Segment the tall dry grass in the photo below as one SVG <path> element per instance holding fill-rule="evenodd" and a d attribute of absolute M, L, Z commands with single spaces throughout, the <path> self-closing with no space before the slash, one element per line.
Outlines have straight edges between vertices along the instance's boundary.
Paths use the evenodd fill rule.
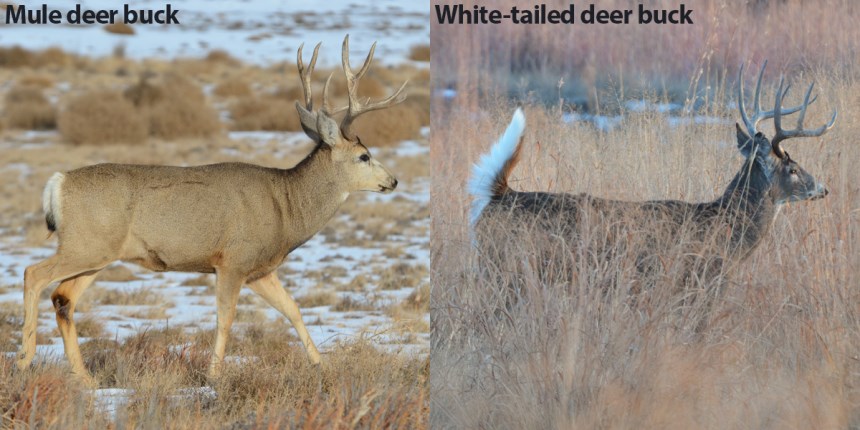
<path fill-rule="evenodd" d="M 845 58 L 853 58 L 860 47 L 860 29 L 855 24 L 860 18 L 860 8 L 852 0 L 831 0 L 820 2 L 797 0 L 771 1 L 721 0 L 684 4 L 693 11 L 694 25 L 589 25 L 578 23 L 571 25 L 437 25 L 435 12 L 431 9 L 434 79 L 442 85 L 455 86 L 468 98 L 480 93 L 505 94 L 521 98 L 535 97 L 554 102 L 560 93 L 568 100 L 594 110 L 608 107 L 596 104 L 595 92 L 614 91 L 635 96 L 642 91 L 656 91 L 659 95 L 681 102 L 705 96 L 727 76 L 732 78 L 741 62 L 769 59 L 774 75 L 784 71 L 797 72 L 822 67 L 842 70 Z M 634 9 L 633 19 L 639 3 L 620 0 L 596 2 L 598 9 Z M 649 9 L 677 9 L 682 2 L 659 0 L 642 3 Z M 524 7 L 513 0 L 484 5 L 506 11 L 512 6 Z M 552 0 L 543 3 L 549 8 L 567 9 L 571 1 Z M 463 2 L 466 9 L 482 2 Z M 589 3 L 575 3 L 578 12 Z"/>
<path fill-rule="evenodd" d="M 815 79 L 822 94 L 805 123 L 824 123 L 832 105 L 840 110 L 836 127 L 822 138 L 789 140 L 784 144 L 794 158 L 832 191 L 824 200 L 788 205 L 777 218 L 770 233 L 748 259 L 726 274 L 727 282 L 704 279 L 679 289 L 670 287 L 682 274 L 664 270 L 644 284 L 630 252 L 643 251 L 641 242 L 609 258 L 589 259 L 588 248 L 603 237 L 598 223 L 589 239 L 566 242 L 567 248 L 547 256 L 547 241 L 525 234 L 513 236 L 499 258 L 480 257 L 472 247 L 467 223 L 469 199 L 464 190 L 470 166 L 505 129 L 515 106 L 506 100 L 458 95 L 454 102 L 434 98 L 431 147 L 432 292 L 431 425 L 436 428 L 850 428 L 860 426 L 860 296 L 857 292 L 860 232 L 857 228 L 860 175 L 854 166 L 860 155 L 853 138 L 860 130 L 860 80 L 840 70 L 814 69 L 802 81 Z M 670 123 L 662 114 L 626 112 L 618 128 L 604 132 L 585 122 L 563 123 L 561 107 L 526 106 L 527 127 L 523 157 L 510 182 L 515 189 L 578 192 L 622 200 L 675 199 L 706 202 L 719 196 L 742 163 L 736 148 L 733 124 Z M 680 246 L 656 249 L 666 261 L 677 260 Z M 731 122 L 739 114 L 716 106 L 711 112 Z M 457 69 L 468 83 L 471 63 Z M 693 295 L 714 300 L 688 300 Z"/>

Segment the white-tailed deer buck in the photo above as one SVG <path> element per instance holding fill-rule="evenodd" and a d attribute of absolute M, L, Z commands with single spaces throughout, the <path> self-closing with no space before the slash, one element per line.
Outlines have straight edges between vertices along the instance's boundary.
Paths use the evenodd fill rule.
<path fill-rule="evenodd" d="M 504 134 L 488 153 L 474 166 L 468 189 L 472 196 L 471 223 L 480 251 L 510 253 L 515 251 L 492 249 L 504 247 L 505 237 L 518 234 L 540 235 L 539 244 L 567 240 L 564 250 L 576 249 L 570 245 L 580 238 L 585 224 L 603 222 L 597 234 L 602 236 L 596 256 L 617 252 L 617 243 L 627 241 L 631 233 L 646 236 L 633 256 L 640 273 L 646 272 L 656 264 L 666 264 L 659 255 L 662 245 L 687 241 L 694 245 L 677 254 L 702 260 L 713 254 L 720 254 L 707 262 L 706 276 L 727 263 L 741 261 L 752 252 L 769 230 L 780 206 L 786 202 L 818 199 L 828 194 L 827 189 L 794 161 L 780 145 L 787 139 L 795 137 L 818 137 L 831 129 L 836 119 L 836 112 L 827 124 L 813 130 L 802 128 L 807 109 L 816 99 L 809 99 L 814 85 L 809 86 L 802 104 L 788 108 L 783 108 L 783 100 L 789 88 L 780 79 L 772 110 L 763 111 L 760 102 L 763 66 L 759 74 L 754 94 L 754 114 L 749 117 L 744 104 L 743 66 L 739 72 L 738 95 L 739 111 L 746 130 L 736 124 L 738 149 L 746 159 L 723 194 L 713 201 L 701 203 L 667 200 L 634 202 L 611 200 L 584 194 L 515 191 L 508 186 L 508 179 L 521 154 L 525 119 L 522 111 L 518 109 Z M 770 141 L 756 128 L 761 121 L 771 117 L 777 131 Z M 783 116 L 799 112 L 796 129 L 787 130 L 782 127 Z"/>
<path fill-rule="evenodd" d="M 348 35 L 342 44 L 342 64 L 348 86 L 348 105 L 332 110 L 328 98 L 328 80 L 324 86 L 322 107 L 313 109 L 311 79 L 320 45 L 316 46 L 308 67 L 304 68 L 301 46 L 298 50 L 297 65 L 304 93 L 304 104 L 295 102 L 304 132 L 317 144 L 311 153 L 293 168 L 283 169 L 240 163 L 227 163 L 190 167 L 101 164 L 52 175 L 43 192 L 43 204 L 48 228 L 58 235 L 57 254 L 24 270 L 24 324 L 17 366 L 22 369 L 30 365 L 35 353 L 39 295 L 43 289 L 54 282 L 61 282 L 51 296 L 67 357 L 74 375 L 89 380 L 79 349 L 73 315 L 77 300 L 102 268 L 117 260 L 131 262 L 156 271 L 216 273 L 217 333 L 209 371 L 214 377 L 219 371 L 241 287 L 246 284 L 291 321 L 312 362 L 319 363 L 320 355 L 303 323 L 298 306 L 275 274 L 289 253 L 307 241 L 327 223 L 352 191 L 392 192 L 398 183 L 394 176 L 373 157 L 352 130 L 352 122 L 362 114 L 403 102 L 405 83 L 386 100 L 363 104 L 357 96 L 357 84 L 370 67 L 376 44 L 372 46 L 363 66 L 355 73 L 350 66 Z M 339 125 L 332 117 L 344 111 L 345 115 Z"/>

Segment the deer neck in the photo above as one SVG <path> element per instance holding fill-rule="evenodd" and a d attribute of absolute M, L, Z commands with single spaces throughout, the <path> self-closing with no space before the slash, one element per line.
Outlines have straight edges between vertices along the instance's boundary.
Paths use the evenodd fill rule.
<path fill-rule="evenodd" d="M 751 160 L 747 160 L 730 184 L 723 195 L 719 200 L 720 211 L 731 228 L 731 248 L 737 256 L 742 258 L 754 250 L 768 232 L 772 224 L 778 210 L 776 202 L 773 196 L 774 191 L 769 177 L 759 164 Z"/>
<path fill-rule="evenodd" d="M 283 189 L 281 205 L 282 209 L 282 218 L 289 235 L 299 242 L 304 242 L 320 230 L 333 216 L 349 195 L 349 188 L 342 173 L 338 171 L 331 159 L 329 149 L 319 145 L 307 157 L 294 167 L 283 171 Z"/>

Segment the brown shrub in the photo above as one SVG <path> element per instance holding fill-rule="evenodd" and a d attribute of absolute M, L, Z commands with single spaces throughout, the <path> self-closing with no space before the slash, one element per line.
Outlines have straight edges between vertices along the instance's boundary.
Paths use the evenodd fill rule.
<path fill-rule="evenodd" d="M 14 46 L 12 47 L 0 47 L 0 67 L 15 68 L 28 66 L 32 64 L 35 56 L 33 53 L 19 46 Z"/>
<path fill-rule="evenodd" d="M 252 93 L 251 88 L 247 81 L 239 78 L 232 78 L 218 84 L 213 90 L 214 94 L 220 97 L 249 97 Z"/>
<path fill-rule="evenodd" d="M 410 48 L 409 59 L 415 61 L 426 62 L 430 61 L 431 50 L 429 45 L 415 45 Z"/>
<path fill-rule="evenodd" d="M 53 79 L 48 76 L 41 74 L 35 74 L 31 75 L 26 75 L 17 79 L 17 84 L 21 86 L 28 86 L 40 88 L 48 88 L 53 87 L 54 83 Z"/>
<path fill-rule="evenodd" d="M 154 85 L 150 83 L 150 75 L 145 75 L 140 78 L 138 83 L 127 88 L 123 93 L 124 97 L 133 103 L 138 108 L 147 106 L 151 106 L 164 99 L 164 90 L 159 86 Z"/>
<path fill-rule="evenodd" d="M 56 126 L 56 111 L 44 95 L 41 89 L 33 86 L 25 86 L 17 85 L 8 91 L 5 97 L 4 113 L 6 125 L 13 128 L 32 130 L 39 130 L 54 129 Z"/>
<path fill-rule="evenodd" d="M 67 408 L 74 395 L 74 391 L 68 387 L 68 378 L 60 372 L 41 373 L 18 387 L 18 391 L 10 394 L 9 404 L 1 408 L 6 412 L 5 416 L 12 422 L 29 423 L 35 427 L 47 427 Z"/>
<path fill-rule="evenodd" d="M 241 61 L 232 56 L 224 50 L 211 50 L 204 59 L 207 62 L 218 63 L 227 65 L 232 66 L 236 66 L 241 65 Z"/>
<path fill-rule="evenodd" d="M 359 118 L 354 125 L 356 135 L 360 137 L 366 146 L 383 146 L 395 144 L 401 141 L 418 137 L 422 126 L 421 108 L 405 103 L 381 111 L 369 113 Z"/>
<path fill-rule="evenodd" d="M 62 67 L 70 65 L 74 62 L 74 57 L 66 53 L 59 48 L 48 48 L 42 51 L 30 51 L 18 46 L 8 47 L 0 47 L 0 67 L 15 68 L 25 67 L 40 68 L 53 66 Z"/>
<path fill-rule="evenodd" d="M 109 33 L 124 35 L 134 35 L 135 31 L 133 27 L 125 23 L 121 22 L 110 24 L 104 26 L 103 29 Z"/>
<path fill-rule="evenodd" d="M 241 131 L 257 130 L 276 131 L 301 131 L 301 125 L 293 103 L 274 97 L 252 97 L 238 100 L 230 106 L 230 113 L 233 121 L 231 129 Z"/>
<path fill-rule="evenodd" d="M 425 93 L 410 93 L 407 98 L 403 103 L 416 113 L 422 126 L 430 126 L 430 96 Z"/>
<path fill-rule="evenodd" d="M 71 99 L 60 113 L 58 119 L 58 126 L 60 133 L 66 141 L 75 144 L 102 144 L 122 142 L 129 143 L 139 143 L 144 141 L 147 135 L 147 126 L 145 120 L 129 101 L 122 97 L 119 93 L 111 91 L 95 91 L 81 94 Z"/>
<path fill-rule="evenodd" d="M 125 97 L 137 106 L 148 122 L 150 136 L 166 139 L 173 139 L 189 137 L 205 137 L 210 136 L 220 131 L 221 127 L 217 112 L 208 105 L 204 95 L 198 86 L 187 78 L 181 75 L 169 73 L 165 75 L 160 83 L 152 83 L 149 75 L 143 76 L 138 83 L 128 88 L 124 93 Z"/>
<path fill-rule="evenodd" d="M 149 121 L 151 136 L 167 139 L 173 139 L 189 137 L 206 137 L 211 136 L 220 131 L 221 126 L 217 113 L 208 105 L 186 98 L 172 98 L 151 108 L 146 111 Z"/>

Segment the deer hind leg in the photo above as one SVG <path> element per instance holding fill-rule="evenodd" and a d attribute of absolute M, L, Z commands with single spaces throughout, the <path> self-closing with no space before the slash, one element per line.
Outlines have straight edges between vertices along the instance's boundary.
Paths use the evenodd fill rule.
<path fill-rule="evenodd" d="M 216 290 L 217 322 L 216 338 L 209 369 L 209 377 L 213 378 L 219 375 L 225 352 L 231 326 L 235 317 L 239 293 L 244 282 L 244 278 L 233 273 L 219 270 L 217 271 Z"/>
<path fill-rule="evenodd" d="M 86 288 L 91 285 L 97 275 L 98 271 L 92 271 L 62 281 L 53 293 L 51 297 L 56 313 L 56 319 L 58 327 L 63 339 L 65 352 L 73 374 L 92 384 L 92 380 L 83 363 L 74 322 L 74 312 L 77 301 Z"/>
<path fill-rule="evenodd" d="M 35 355 L 38 317 L 38 299 L 43 289 L 54 282 L 70 278 L 82 273 L 94 270 L 98 270 L 105 265 L 90 265 L 72 264 L 58 254 L 26 268 L 24 278 L 24 324 L 22 330 L 22 344 L 18 354 L 17 367 L 22 370 L 30 365 Z"/>
<path fill-rule="evenodd" d="M 281 283 L 274 272 L 253 282 L 248 285 L 253 291 L 259 295 L 271 305 L 289 319 L 290 322 L 296 330 L 301 341 L 305 347 L 308 355 L 312 363 L 316 364 L 320 364 L 320 355 L 304 324 L 297 304 Z"/>

